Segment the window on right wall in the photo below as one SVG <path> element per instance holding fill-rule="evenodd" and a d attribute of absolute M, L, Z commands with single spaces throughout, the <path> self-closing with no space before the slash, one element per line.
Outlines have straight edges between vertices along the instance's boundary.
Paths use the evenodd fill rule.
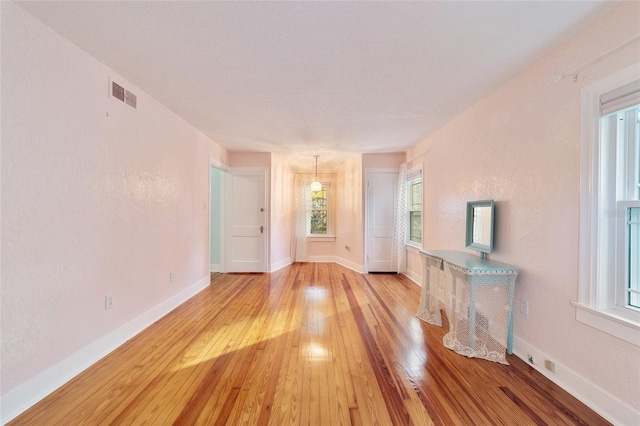
<path fill-rule="evenodd" d="M 637 78 L 638 64 L 583 89 L 583 133 L 581 182 L 580 263 L 579 299 L 576 304 L 578 320 L 640 346 L 640 82 Z"/>
<path fill-rule="evenodd" d="M 407 174 L 407 196 L 408 218 L 408 233 L 407 244 L 421 247 L 422 243 L 422 168 L 411 169 Z"/>
<path fill-rule="evenodd" d="M 612 154 L 603 158 L 602 177 L 610 188 L 603 188 L 602 199 L 605 206 L 604 215 L 615 216 L 614 220 L 608 221 L 603 217 L 603 226 L 608 227 L 607 233 L 612 233 L 615 247 L 613 253 L 615 258 L 612 262 L 618 270 L 612 272 L 615 276 L 615 299 L 611 302 L 615 309 L 621 310 L 624 316 L 637 317 L 640 310 L 640 196 L 640 180 L 638 176 L 640 145 L 639 129 L 640 103 L 630 108 L 623 109 L 603 116 L 601 120 L 601 148 L 616 154 L 614 159 Z M 640 91 L 640 79 L 637 84 Z"/>

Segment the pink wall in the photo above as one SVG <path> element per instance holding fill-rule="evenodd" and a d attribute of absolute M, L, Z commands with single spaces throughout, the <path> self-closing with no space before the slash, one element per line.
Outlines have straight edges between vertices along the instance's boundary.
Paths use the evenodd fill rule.
<path fill-rule="evenodd" d="M 625 404 L 640 412 L 640 348 L 576 321 L 571 302 L 577 300 L 579 234 L 578 230 L 579 210 L 581 124 L 581 88 L 639 59 L 640 43 L 636 42 L 586 68 L 575 82 L 570 78 L 554 83 L 554 76 L 573 70 L 611 48 L 638 34 L 640 18 L 638 2 L 624 4 L 452 121 L 438 131 L 410 149 L 407 157 L 411 159 L 424 154 L 424 211 L 425 248 L 463 250 L 465 237 L 465 203 L 470 200 L 496 199 L 496 250 L 489 258 L 518 266 L 521 272 L 517 282 L 516 301 L 525 300 L 529 302 L 529 315 L 525 316 L 515 309 L 515 334 L 521 349 L 530 346 L 538 349 Z"/>
<path fill-rule="evenodd" d="M 346 158 L 337 177 L 338 198 L 336 216 L 336 256 L 345 260 L 354 268 L 363 268 L 364 263 L 363 259 L 364 245 L 363 233 L 364 229 L 364 214 L 363 205 L 364 201 L 362 160 L 362 156 L 351 156 Z M 345 249 L 346 244 L 351 249 Z"/>
<path fill-rule="evenodd" d="M 152 98 L 10 2 L 2 2 L 2 12 L 2 272 L 2 389 L 3 395 L 57 363 L 193 285 L 208 282 L 208 181 L 209 157 L 220 163 L 228 163 L 226 151 Z M 136 110 L 106 95 L 110 76 L 139 96 Z M 104 300 L 106 294 L 113 295 L 114 307 L 105 311 Z M 175 282 L 169 282 L 170 271 L 175 271 Z"/>
<path fill-rule="evenodd" d="M 229 154 L 229 162 L 228 164 L 232 167 L 271 167 L 271 153 L 261 152 L 248 152 L 230 151 Z"/>
<path fill-rule="evenodd" d="M 362 169 L 373 168 L 399 168 L 406 160 L 406 152 L 393 152 L 391 153 L 385 153 L 363 154 L 362 157 Z"/>
<path fill-rule="evenodd" d="M 283 266 L 291 262 L 290 242 L 293 219 L 293 174 L 288 160 L 286 155 L 273 153 L 271 159 L 271 181 L 270 200 L 271 198 L 270 221 L 270 270 Z"/>

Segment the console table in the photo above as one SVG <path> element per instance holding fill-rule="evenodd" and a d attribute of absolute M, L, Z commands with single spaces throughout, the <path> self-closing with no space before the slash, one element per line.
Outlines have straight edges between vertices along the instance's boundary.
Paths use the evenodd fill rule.
<path fill-rule="evenodd" d="M 506 364 L 505 348 L 511 355 L 513 335 L 513 299 L 516 278 L 519 272 L 517 268 L 501 263 L 484 259 L 474 255 L 457 251 L 420 250 L 423 266 L 423 282 L 419 307 L 417 317 L 429 323 L 442 326 L 438 297 L 439 281 L 444 274 L 444 306 L 449 321 L 450 331 L 443 337 L 443 342 L 446 347 L 466 356 L 477 357 Z"/>

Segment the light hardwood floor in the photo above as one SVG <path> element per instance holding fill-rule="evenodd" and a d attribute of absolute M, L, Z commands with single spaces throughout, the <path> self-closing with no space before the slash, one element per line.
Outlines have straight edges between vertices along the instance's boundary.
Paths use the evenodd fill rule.
<path fill-rule="evenodd" d="M 609 423 L 517 358 L 509 355 L 509 366 L 459 356 L 441 345 L 447 326 L 442 328 L 423 323 L 414 317 L 419 298 L 419 287 L 401 275 L 361 275 L 335 264 L 295 264 L 271 274 L 224 274 L 213 279 L 211 286 L 194 297 L 14 420 L 11 424 L 40 425 L 220 424 L 281 425 L 405 425 L 486 425 L 493 424 L 516 425 L 600 425 Z"/>

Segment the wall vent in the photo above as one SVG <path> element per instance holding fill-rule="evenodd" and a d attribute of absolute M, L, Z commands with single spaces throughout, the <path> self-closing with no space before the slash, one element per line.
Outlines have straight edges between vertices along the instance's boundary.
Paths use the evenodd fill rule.
<path fill-rule="evenodd" d="M 136 95 L 127 90 L 125 90 L 125 97 L 124 99 L 125 103 L 134 108 L 136 108 L 137 103 L 137 99 Z"/>
<path fill-rule="evenodd" d="M 124 102 L 125 98 L 125 89 L 116 83 L 112 82 L 112 96 Z"/>
<path fill-rule="evenodd" d="M 137 108 L 137 96 L 131 92 L 127 90 L 118 84 L 112 81 L 111 90 L 112 96 L 121 101 L 134 108 Z"/>

